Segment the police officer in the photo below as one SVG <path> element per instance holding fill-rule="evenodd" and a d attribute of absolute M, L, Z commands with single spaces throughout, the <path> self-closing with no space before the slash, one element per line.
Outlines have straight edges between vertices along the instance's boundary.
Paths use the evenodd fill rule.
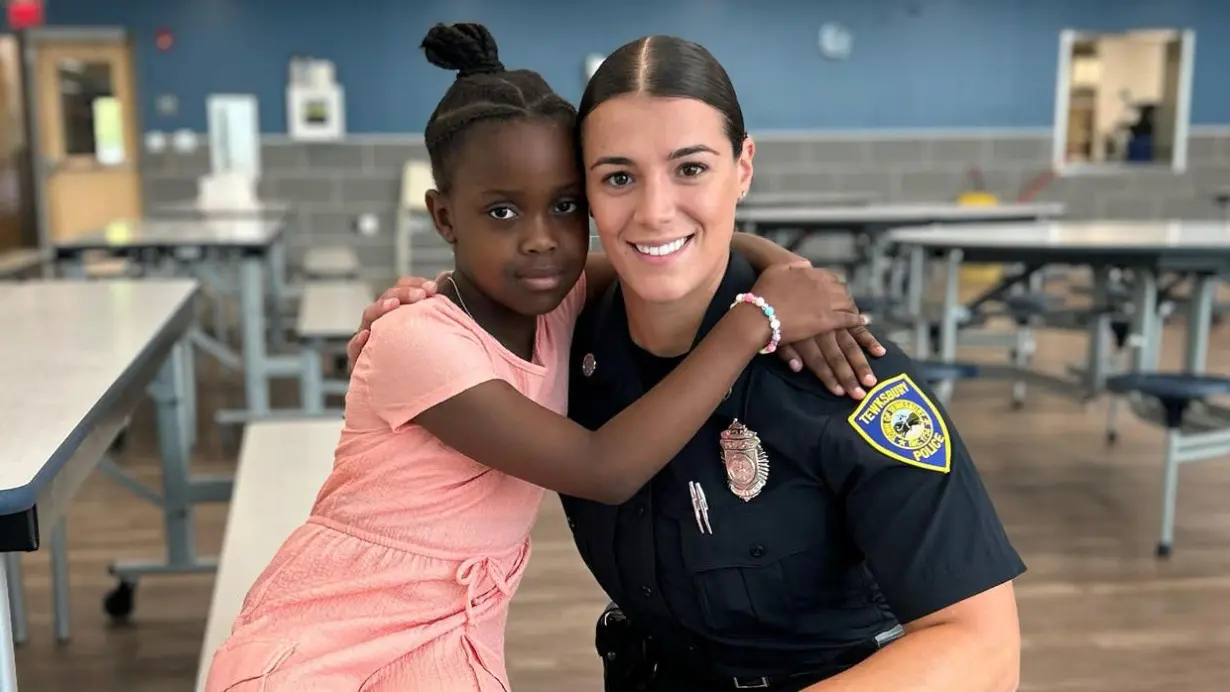
<path fill-rule="evenodd" d="M 831 394 L 810 374 L 796 374 L 773 358 L 756 358 L 706 425 L 664 471 L 627 503 L 614 507 L 564 496 L 563 502 L 579 553 L 614 603 L 599 619 L 598 640 L 610 690 L 801 689 L 851 668 L 903 634 L 902 627 L 1005 584 L 1025 570 L 1004 533 L 968 453 L 954 427 L 903 353 L 887 341 L 888 353 L 871 364 L 880 382 L 860 403 Z M 618 284 L 581 319 L 574 340 L 570 417 L 596 429 L 653 386 L 682 358 L 657 358 L 633 344 Z M 755 273 L 741 256 L 733 254 L 726 274 L 704 316 L 697 340 L 714 325 L 737 295 L 755 283 Z"/>
<path fill-rule="evenodd" d="M 959 435 L 906 356 L 888 343 L 887 353 L 870 364 L 879 382 L 858 401 L 831 393 L 809 374 L 796 374 L 770 356 L 753 359 L 710 419 L 670 463 L 629 501 L 614 507 L 564 496 L 563 503 L 581 557 L 614 603 L 599 619 L 598 643 L 610 692 L 758 689 L 821 692 L 908 690 L 912 692 L 1005 692 L 1015 689 L 1019 670 L 1019 629 L 1011 581 L 1025 570 L 999 521 Z M 746 259 L 729 249 L 736 201 L 751 183 L 755 146 L 745 131 L 742 112 L 726 71 L 702 46 L 675 37 L 651 35 L 612 51 L 591 79 L 577 110 L 590 213 L 619 282 L 582 314 L 574 336 L 570 376 L 570 418 L 596 429 L 665 377 L 733 304 L 748 300 L 756 277 Z"/>

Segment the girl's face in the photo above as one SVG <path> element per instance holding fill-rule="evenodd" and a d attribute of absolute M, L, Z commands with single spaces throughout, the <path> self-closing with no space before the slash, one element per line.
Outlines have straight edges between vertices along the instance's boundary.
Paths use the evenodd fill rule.
<path fill-rule="evenodd" d="M 582 127 L 583 160 L 588 201 L 603 245 L 625 288 L 647 302 L 669 303 L 716 285 L 724 272 L 729 254 L 737 201 L 752 181 L 754 145 L 748 137 L 739 152 L 733 152 L 721 113 L 700 100 L 631 94 L 606 101 L 590 112 Z"/>
<path fill-rule="evenodd" d="M 540 315 L 555 308 L 579 279 L 588 249 L 588 226 L 581 179 L 576 168 L 575 147 L 567 126 L 552 121 L 525 120 L 484 124 L 467 133 L 453 163 L 449 194 L 428 193 L 428 205 L 438 232 L 454 247 L 456 267 L 490 299 L 522 315 Z"/>

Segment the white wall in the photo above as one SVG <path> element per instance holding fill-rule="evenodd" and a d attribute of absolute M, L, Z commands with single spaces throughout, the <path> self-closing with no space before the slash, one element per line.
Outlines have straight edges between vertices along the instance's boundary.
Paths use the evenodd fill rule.
<path fill-rule="evenodd" d="M 1114 130 L 1117 125 L 1134 118 L 1134 111 L 1125 105 L 1122 94 L 1125 90 L 1130 93 L 1130 102 L 1156 102 L 1161 100 L 1163 84 L 1165 42 L 1159 38 L 1145 37 L 1109 37 L 1098 41 L 1098 51 L 1101 62 L 1101 79 L 1097 102 L 1097 128 L 1100 136 L 1104 136 Z"/>

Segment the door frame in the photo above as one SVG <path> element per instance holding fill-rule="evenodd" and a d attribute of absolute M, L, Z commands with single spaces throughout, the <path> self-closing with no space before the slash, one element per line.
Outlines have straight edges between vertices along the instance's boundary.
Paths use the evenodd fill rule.
<path fill-rule="evenodd" d="M 38 247 L 46 252 L 52 249 L 47 190 L 49 173 L 43 145 L 39 101 L 36 68 L 39 47 L 61 44 L 82 44 L 125 45 L 129 51 L 130 66 L 133 72 L 133 103 L 131 108 L 139 140 L 142 127 L 136 57 L 131 38 L 127 30 L 121 27 L 40 27 L 19 32 L 23 82 L 28 85 L 25 108 L 33 173 L 33 190 L 38 233 Z M 131 145 L 133 165 L 140 174 L 142 146 L 135 140 Z"/>
<path fill-rule="evenodd" d="M 1139 29 L 1096 31 L 1067 28 L 1060 31 L 1052 138 L 1052 168 L 1058 175 L 1119 173 L 1121 168 L 1103 163 L 1087 164 L 1071 164 L 1066 161 L 1066 150 L 1070 93 L 1072 53 L 1075 42 L 1080 39 L 1097 39 L 1116 34 L 1130 33 Z M 1180 67 L 1171 159 L 1164 167 L 1176 174 L 1186 173 L 1191 124 L 1190 119 L 1196 36 L 1195 30 L 1178 28 L 1144 29 L 1144 31 L 1171 31 L 1180 42 Z"/>

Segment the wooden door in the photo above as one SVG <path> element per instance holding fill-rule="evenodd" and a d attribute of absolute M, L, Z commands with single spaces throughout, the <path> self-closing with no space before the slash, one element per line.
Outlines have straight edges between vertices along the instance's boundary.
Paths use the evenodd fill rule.
<path fill-rule="evenodd" d="M 23 172 L 22 167 L 24 144 L 22 140 L 21 100 L 20 83 L 17 78 L 20 72 L 19 57 L 15 39 L 12 35 L 0 37 L 0 255 L 6 250 L 25 246 L 25 235 L 23 225 Z"/>
<path fill-rule="evenodd" d="M 52 242 L 79 236 L 100 229 L 113 220 L 138 218 L 141 214 L 141 182 L 137 163 L 138 149 L 137 101 L 130 43 L 123 41 L 114 42 L 68 38 L 41 37 L 34 42 L 33 95 L 37 102 L 40 165 L 36 168 L 43 175 L 48 233 Z"/>

